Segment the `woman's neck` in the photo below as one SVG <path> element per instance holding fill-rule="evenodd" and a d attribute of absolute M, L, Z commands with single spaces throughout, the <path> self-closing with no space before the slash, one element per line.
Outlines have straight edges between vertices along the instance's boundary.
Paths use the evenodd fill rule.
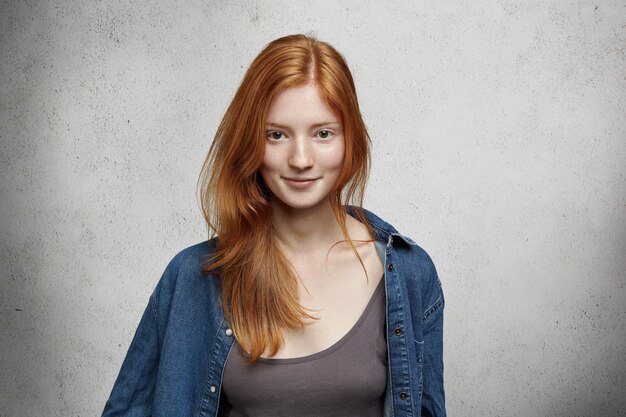
<path fill-rule="evenodd" d="M 301 252 L 310 252 L 319 250 L 323 248 L 327 249 L 338 241 L 345 239 L 341 228 L 329 201 L 325 200 L 324 202 L 314 207 L 303 209 L 295 209 L 280 203 L 273 205 L 273 224 L 281 243 L 286 246 L 292 251 Z"/>

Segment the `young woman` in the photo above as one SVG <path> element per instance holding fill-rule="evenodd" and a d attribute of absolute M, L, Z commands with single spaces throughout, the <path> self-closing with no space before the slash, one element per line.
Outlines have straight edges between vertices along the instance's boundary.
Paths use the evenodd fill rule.
<path fill-rule="evenodd" d="M 359 110 L 353 79 L 343 57 L 329 44 L 299 34 L 272 41 L 251 64 L 215 135 L 199 181 L 200 199 L 212 239 L 181 251 L 169 264 L 151 297 L 102 416 L 445 416 L 443 377 L 442 344 L 444 298 L 432 260 L 418 245 L 361 205 L 369 167 L 369 138 Z"/>

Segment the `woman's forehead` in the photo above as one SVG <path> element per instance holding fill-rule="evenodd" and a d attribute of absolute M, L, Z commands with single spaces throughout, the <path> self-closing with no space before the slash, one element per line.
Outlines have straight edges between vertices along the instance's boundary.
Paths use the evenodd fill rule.
<path fill-rule="evenodd" d="M 313 126 L 317 124 L 340 123 L 341 119 L 323 100 L 317 87 L 313 84 L 308 84 L 304 86 L 290 87 L 283 91 L 272 100 L 266 119 L 266 124 L 278 127 L 285 127 L 295 123 L 300 124 L 307 124 Z"/>

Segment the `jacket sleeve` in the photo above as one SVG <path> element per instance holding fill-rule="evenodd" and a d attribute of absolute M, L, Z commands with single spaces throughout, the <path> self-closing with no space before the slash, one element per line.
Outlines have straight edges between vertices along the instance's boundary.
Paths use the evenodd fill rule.
<path fill-rule="evenodd" d="M 151 415 L 156 376 L 159 362 L 159 346 L 157 321 L 158 285 L 149 301 L 138 326 L 119 373 L 103 412 L 102 417 L 146 417 Z"/>
<path fill-rule="evenodd" d="M 432 261 L 428 257 L 427 277 L 427 301 L 422 318 L 424 326 L 424 353 L 422 373 L 423 377 L 423 386 L 421 415 L 425 417 L 446 417 L 443 372 L 443 328 L 444 298 L 441 284 Z"/>

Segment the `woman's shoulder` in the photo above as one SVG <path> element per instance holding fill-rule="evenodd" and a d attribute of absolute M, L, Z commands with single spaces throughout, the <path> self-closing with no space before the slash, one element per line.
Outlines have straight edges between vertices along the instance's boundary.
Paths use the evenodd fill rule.
<path fill-rule="evenodd" d="M 391 238 L 391 244 L 397 246 L 402 246 L 409 250 L 413 256 L 417 257 L 421 263 L 433 263 L 428 253 L 411 237 L 398 231 L 389 221 L 385 220 L 370 210 L 363 208 L 363 212 L 368 223 L 372 229 L 377 240 L 387 242 Z M 346 206 L 347 210 L 352 216 L 356 216 L 358 208 L 351 206 Z"/>
<path fill-rule="evenodd" d="M 412 238 L 400 232 L 389 222 L 383 219 L 369 210 L 363 209 L 366 218 L 374 233 L 377 240 L 389 244 L 393 247 L 398 265 L 403 271 L 404 278 L 409 286 L 422 293 L 427 299 L 434 297 L 436 300 L 440 295 L 441 289 L 441 285 L 434 262 L 429 253 Z M 348 213 L 356 213 L 355 208 L 349 206 Z"/>
<path fill-rule="evenodd" d="M 207 240 L 206 240 L 187 247 L 179 251 L 170 261 L 167 267 L 169 269 L 174 269 L 179 270 L 182 268 L 191 268 L 195 269 L 195 267 L 203 263 L 215 250 L 217 243 L 217 237 Z"/>
<path fill-rule="evenodd" d="M 213 238 L 187 247 L 181 250 L 173 256 L 167 265 L 159 281 L 158 286 L 160 292 L 166 291 L 171 292 L 180 285 L 191 286 L 203 284 L 207 281 L 212 282 L 210 275 L 202 271 L 202 266 L 214 251 L 217 243 L 217 238 Z"/>

